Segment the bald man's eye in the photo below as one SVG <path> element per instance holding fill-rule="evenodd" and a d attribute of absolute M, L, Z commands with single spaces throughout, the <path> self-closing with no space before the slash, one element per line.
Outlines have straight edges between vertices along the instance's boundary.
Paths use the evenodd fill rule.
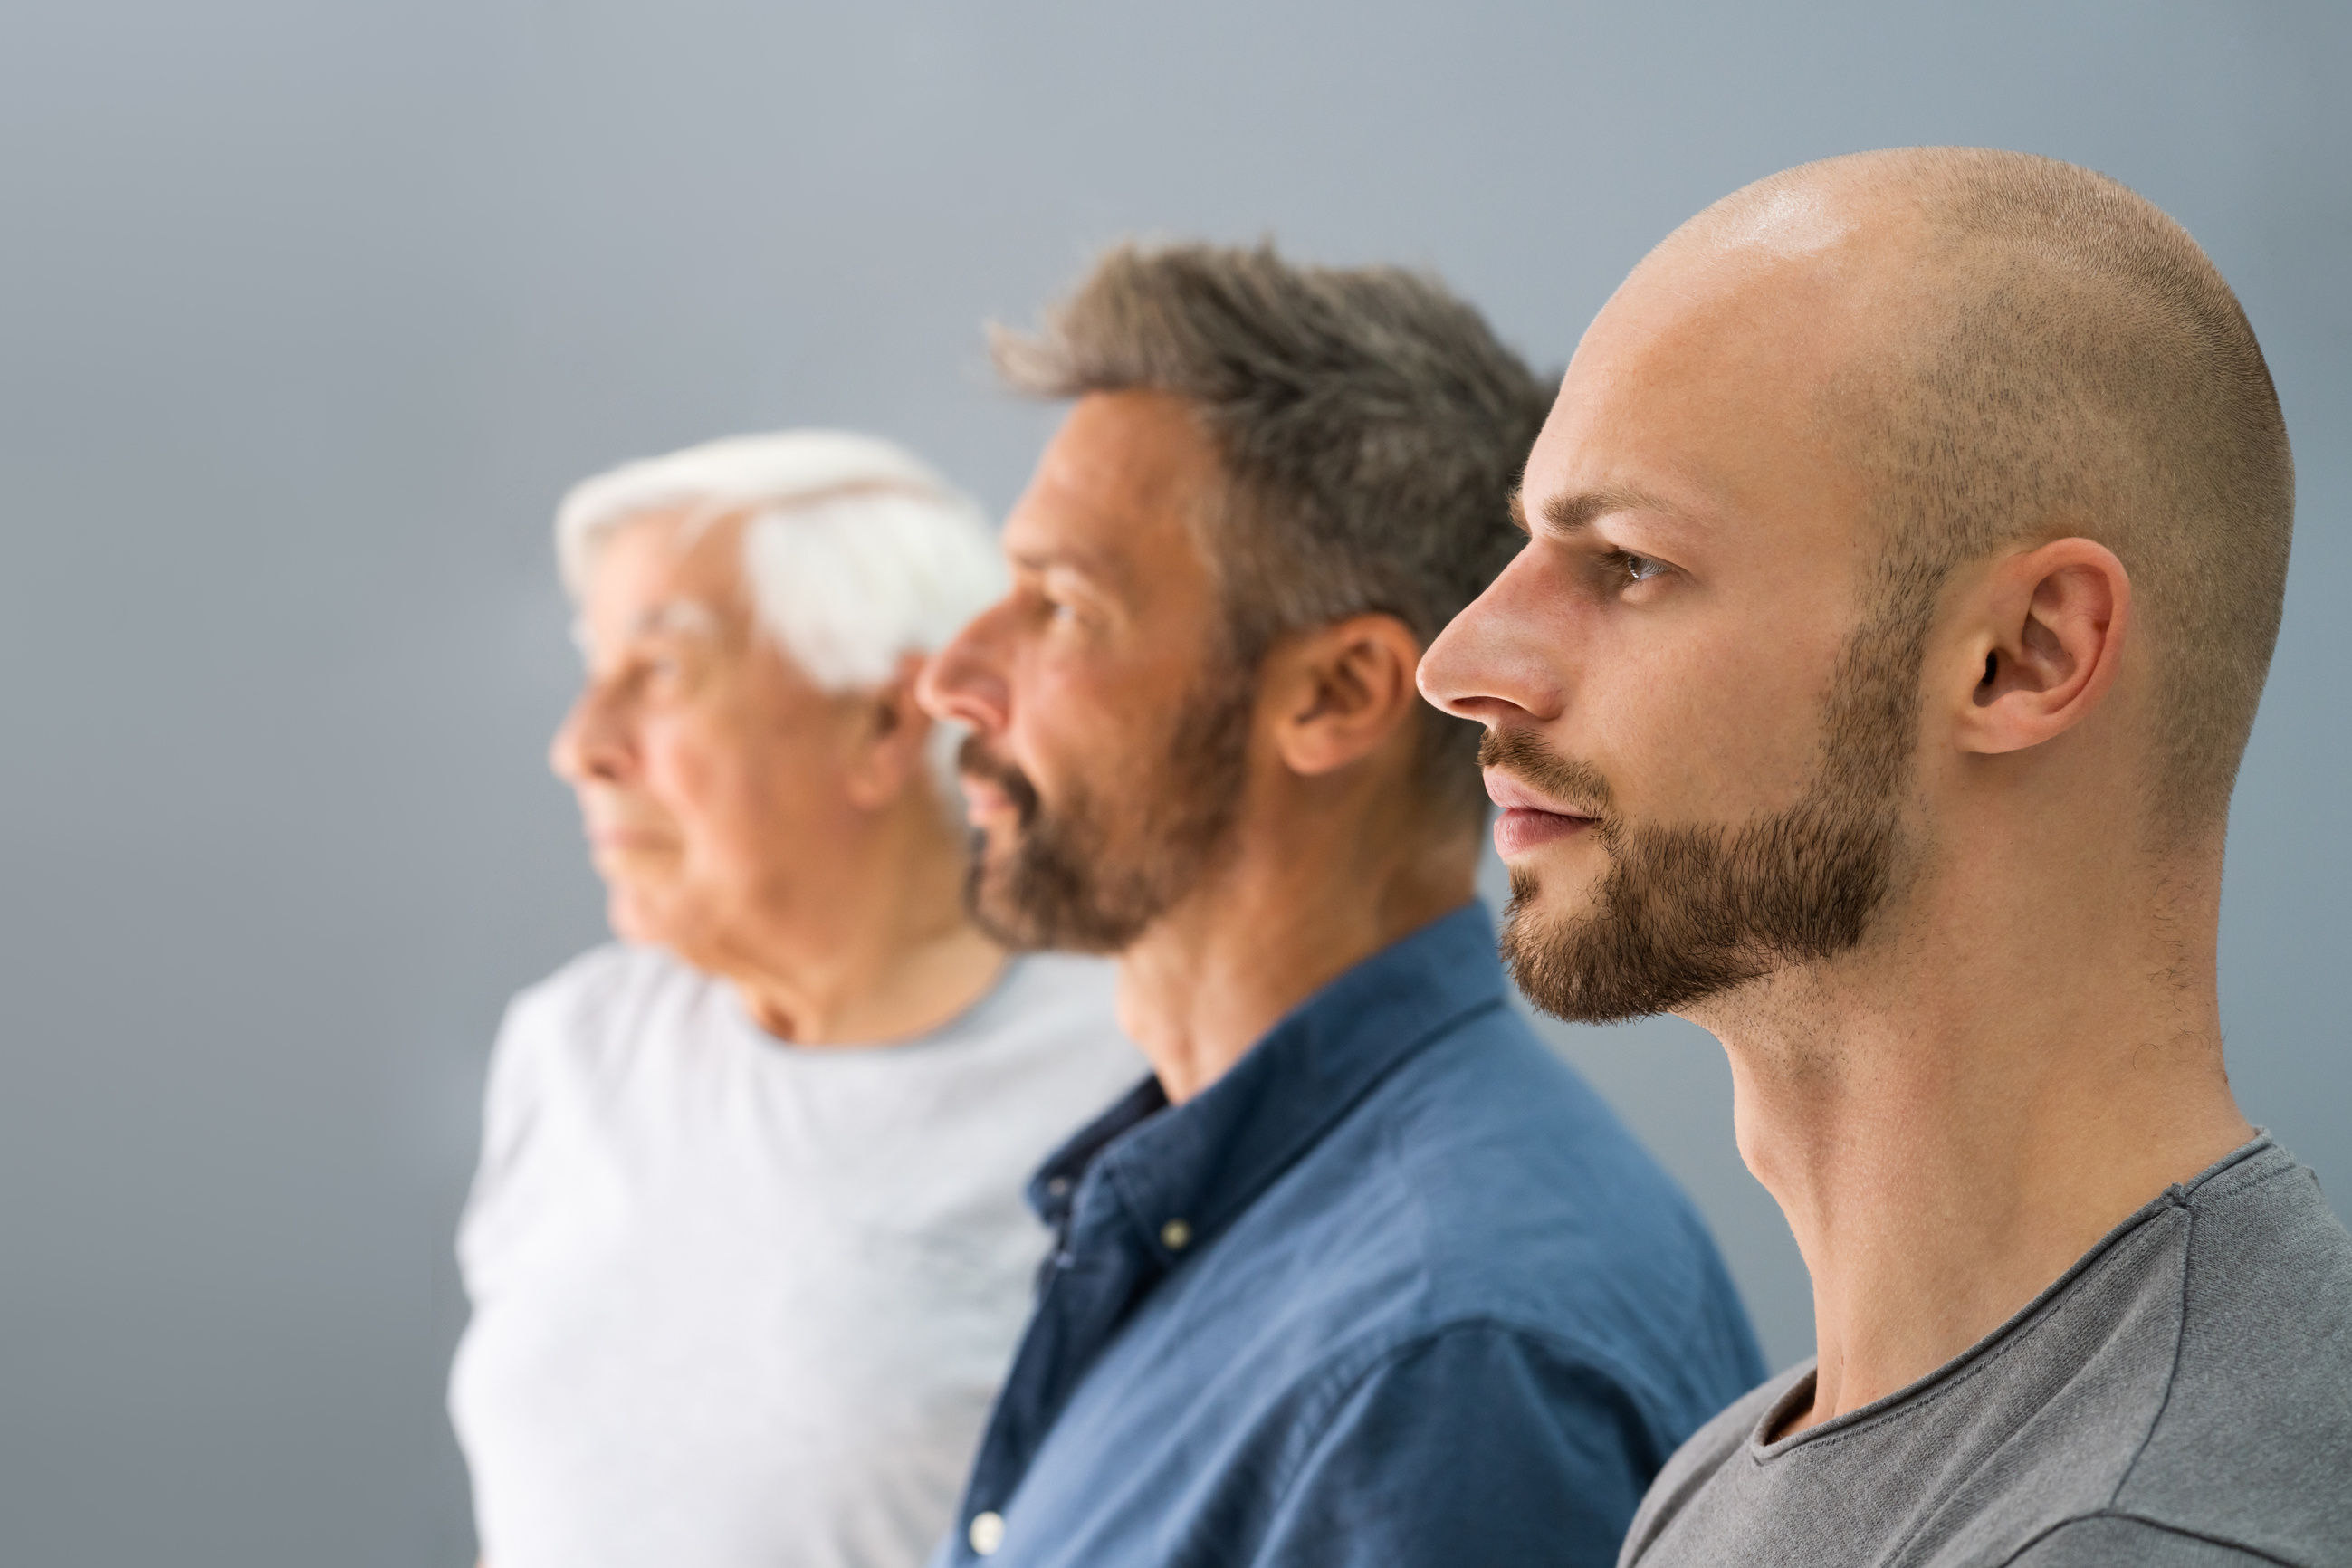
<path fill-rule="evenodd" d="M 1647 582 L 1669 571 L 1668 564 L 1656 559 L 1623 551 L 1613 551 L 1605 559 L 1606 568 L 1612 576 L 1626 585 Z"/>

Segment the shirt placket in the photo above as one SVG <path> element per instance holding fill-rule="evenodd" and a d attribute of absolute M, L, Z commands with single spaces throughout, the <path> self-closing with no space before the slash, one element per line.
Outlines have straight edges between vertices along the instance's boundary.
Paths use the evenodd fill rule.
<path fill-rule="evenodd" d="M 957 1562 L 970 1562 L 993 1555 L 1006 1542 L 1004 1511 L 1063 1403 L 1115 1331 L 1159 1265 L 1150 1248 L 1139 1237 L 1110 1187 L 1098 1175 L 1082 1184 L 1076 1200 L 1057 1228 L 1055 1246 L 1043 1266 L 1037 1307 L 992 1418 L 967 1490 L 954 1544 Z"/>

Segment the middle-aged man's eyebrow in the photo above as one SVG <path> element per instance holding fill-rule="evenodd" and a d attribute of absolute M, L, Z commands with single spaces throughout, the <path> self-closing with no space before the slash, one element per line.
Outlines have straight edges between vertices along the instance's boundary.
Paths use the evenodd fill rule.
<path fill-rule="evenodd" d="M 1128 575 L 1118 560 L 1111 553 L 1065 542 L 1058 542 L 1049 547 L 1011 550 L 1007 552 L 1013 563 L 1023 571 L 1041 574 L 1058 567 L 1073 571 L 1084 578 L 1117 588 L 1124 585 Z"/>

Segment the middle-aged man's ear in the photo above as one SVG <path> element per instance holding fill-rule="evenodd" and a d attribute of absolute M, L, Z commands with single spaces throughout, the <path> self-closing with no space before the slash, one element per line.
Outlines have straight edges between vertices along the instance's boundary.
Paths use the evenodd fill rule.
<path fill-rule="evenodd" d="M 2131 588 L 2128 574 L 2111 550 L 2089 539 L 2070 536 L 1996 563 L 1979 590 L 1969 645 L 1974 684 L 1958 718 L 1961 749 L 1989 755 L 2020 751 L 2054 737 L 2077 724 L 2103 701 L 2117 675 L 2130 616 Z"/>
<path fill-rule="evenodd" d="M 926 661 L 919 653 L 905 654 L 889 681 L 855 694 L 850 710 L 851 732 L 848 738 L 847 789 L 853 803 L 865 809 L 877 809 L 894 801 L 923 768 L 925 746 L 932 722 L 918 700 L 918 686 Z"/>
<path fill-rule="evenodd" d="M 1286 640 L 1268 661 L 1264 700 L 1276 719 L 1277 752 L 1292 772 L 1308 776 L 1330 773 L 1373 752 L 1421 702 L 1413 680 L 1422 647 L 1411 630 L 1394 616 L 1366 613 Z"/>

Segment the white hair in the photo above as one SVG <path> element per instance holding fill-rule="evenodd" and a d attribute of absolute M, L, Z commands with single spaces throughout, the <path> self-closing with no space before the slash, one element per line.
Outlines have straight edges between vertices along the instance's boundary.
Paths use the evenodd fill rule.
<path fill-rule="evenodd" d="M 761 625 L 821 689 L 838 692 L 883 684 L 908 652 L 930 655 L 1003 591 L 1004 574 L 986 514 L 910 452 L 877 437 L 827 430 L 796 430 L 720 439 L 617 468 L 575 485 L 558 508 L 554 534 L 563 582 L 576 604 L 584 595 L 596 554 L 614 529 L 649 513 L 685 511 L 691 526 L 745 514 L 741 565 Z M 930 759 L 946 803 L 955 799 L 953 757 L 961 729 L 940 723 L 934 728 Z"/>

